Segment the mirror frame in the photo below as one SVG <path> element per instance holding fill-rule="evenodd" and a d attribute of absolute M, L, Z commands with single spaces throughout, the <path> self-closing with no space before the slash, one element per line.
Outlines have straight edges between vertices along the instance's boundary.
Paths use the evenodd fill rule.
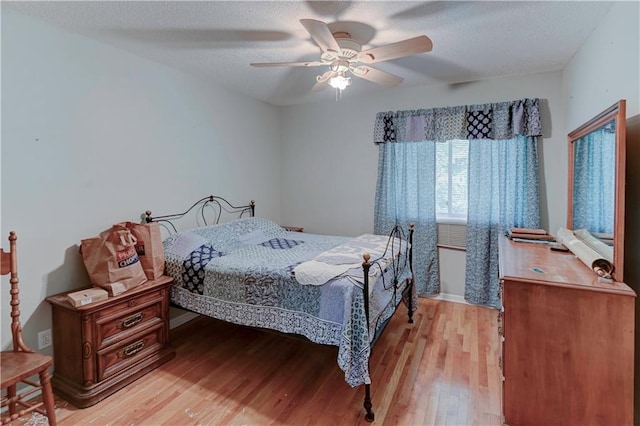
<path fill-rule="evenodd" d="M 622 99 L 584 124 L 568 134 L 569 159 L 568 172 L 568 196 L 567 229 L 573 229 L 573 199 L 574 157 L 574 142 L 614 119 L 616 132 L 615 141 L 615 199 L 613 235 L 614 253 L 613 261 L 614 267 L 613 278 L 619 282 L 623 282 L 624 276 L 624 233 L 625 199 L 626 135 L 626 101 Z"/>

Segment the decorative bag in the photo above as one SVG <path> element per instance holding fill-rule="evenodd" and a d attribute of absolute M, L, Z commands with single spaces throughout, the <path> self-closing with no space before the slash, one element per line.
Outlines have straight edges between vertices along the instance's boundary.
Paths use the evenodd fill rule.
<path fill-rule="evenodd" d="M 118 224 L 103 232 L 97 237 L 81 240 L 80 252 L 92 284 L 106 289 L 112 297 L 142 284 L 147 280 L 135 248 L 136 239 L 126 227 Z"/>
<path fill-rule="evenodd" d="M 162 240 L 161 231 L 159 224 L 154 222 L 142 224 L 131 222 L 120 223 L 132 232 L 133 235 L 137 240 L 135 247 L 147 279 L 152 280 L 158 279 L 164 274 L 165 262 L 164 249 Z"/>

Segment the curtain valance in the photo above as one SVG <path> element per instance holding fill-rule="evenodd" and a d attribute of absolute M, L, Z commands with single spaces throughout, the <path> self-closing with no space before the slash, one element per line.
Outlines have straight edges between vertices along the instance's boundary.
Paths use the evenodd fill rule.
<path fill-rule="evenodd" d="M 495 103 L 427 109 L 381 112 L 377 114 L 374 129 L 374 143 L 433 141 L 444 141 L 458 139 L 511 139 L 517 135 L 528 136 L 540 136 L 542 132 L 540 122 L 539 101 L 537 98 Z"/>

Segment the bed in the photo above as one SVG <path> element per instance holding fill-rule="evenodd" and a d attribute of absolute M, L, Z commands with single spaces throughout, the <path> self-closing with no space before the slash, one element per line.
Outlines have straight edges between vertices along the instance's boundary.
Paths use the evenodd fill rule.
<path fill-rule="evenodd" d="M 406 305 L 410 323 L 417 298 L 413 282 L 411 246 L 413 226 L 406 232 L 397 225 L 388 236 L 367 234 L 356 237 L 337 236 L 292 232 L 265 218 L 255 216 L 255 203 L 236 207 L 221 197 L 208 196 L 195 203 L 183 213 L 155 217 L 147 210 L 144 221 L 161 223 L 169 232 L 163 242 L 166 262 L 165 273 L 175 278 L 169 297 L 173 304 L 190 311 L 237 324 L 262 328 L 306 338 L 313 343 L 338 346 L 338 366 L 344 371 L 346 382 L 353 387 L 365 385 L 364 409 L 366 421 L 374 421 L 370 390 L 369 359 L 374 343 L 402 301 Z M 200 226 L 178 232 L 174 222 L 194 210 Z M 238 215 L 227 222 L 219 223 L 223 212 Z"/>

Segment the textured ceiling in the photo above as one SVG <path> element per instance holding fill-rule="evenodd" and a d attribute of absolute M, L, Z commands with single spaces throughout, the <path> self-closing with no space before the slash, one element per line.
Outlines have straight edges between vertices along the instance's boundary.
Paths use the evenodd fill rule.
<path fill-rule="evenodd" d="M 433 1 L 429 2 L 377 1 L 223 1 L 194 2 L 186 1 L 123 1 L 13 2 L 2 1 L 2 6 L 178 69 L 203 77 L 227 88 L 275 105 L 287 105 L 335 98 L 334 91 L 311 92 L 316 77 L 327 69 L 298 67 L 254 68 L 248 64 L 255 62 L 317 61 L 321 51 L 298 20 L 308 18 L 326 22 L 332 30 L 347 30 L 367 48 L 379 46 L 425 34 L 434 42 L 430 53 L 375 64 L 376 68 L 401 76 L 405 79 L 400 87 L 435 84 L 452 84 L 502 76 L 561 70 L 611 8 L 613 2 L 573 1 Z M 362 79 L 355 79 L 343 96 L 351 96 L 381 90 L 391 90 Z"/>

